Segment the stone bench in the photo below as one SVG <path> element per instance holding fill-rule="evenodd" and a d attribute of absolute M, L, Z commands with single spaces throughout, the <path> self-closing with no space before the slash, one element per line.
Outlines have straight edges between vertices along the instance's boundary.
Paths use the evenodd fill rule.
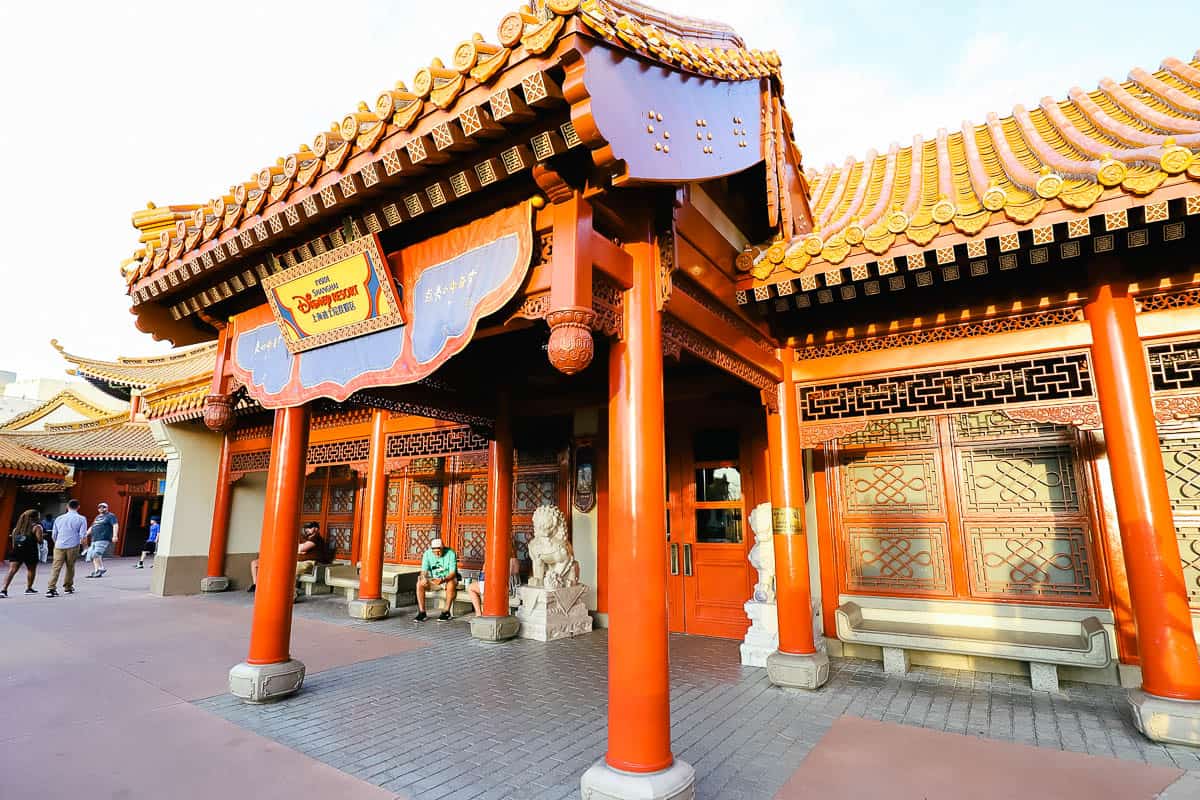
<path fill-rule="evenodd" d="M 326 573 L 331 565 L 315 564 L 312 568 L 298 576 L 297 580 L 300 588 L 305 596 L 310 597 L 316 594 L 328 594 L 332 592 L 332 588 L 326 582 Z"/>
<path fill-rule="evenodd" d="M 393 609 L 401 606 L 415 604 L 415 589 L 420 570 L 419 566 L 405 565 L 385 564 L 383 568 L 381 591 L 382 596 L 389 601 Z M 360 567 L 346 563 L 338 563 L 329 566 L 324 579 L 329 591 L 342 590 L 348 601 L 357 599 L 360 588 Z"/>
<path fill-rule="evenodd" d="M 1095 616 L 1069 617 L 1060 610 L 988 604 L 983 614 L 962 603 L 914 603 L 906 609 L 903 601 L 880 600 L 879 605 L 845 601 L 836 611 L 837 636 L 843 642 L 873 645 L 882 647 L 885 673 L 901 674 L 907 672 L 910 665 L 909 651 L 914 650 L 1006 659 L 1029 662 L 1032 688 L 1042 691 L 1058 691 L 1058 666 L 1102 668 L 1111 664 L 1110 637 L 1102 622 Z"/>

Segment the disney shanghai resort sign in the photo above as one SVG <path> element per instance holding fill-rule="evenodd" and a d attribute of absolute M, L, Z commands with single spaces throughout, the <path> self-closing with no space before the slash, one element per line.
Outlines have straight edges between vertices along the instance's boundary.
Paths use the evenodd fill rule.
<path fill-rule="evenodd" d="M 251 395 L 266 408 L 294 406 L 323 396 L 340 402 L 362 388 L 409 384 L 428 376 L 468 345 L 480 320 L 502 308 L 519 291 L 528 273 L 532 252 L 532 211 L 524 202 L 382 256 L 376 237 L 365 237 L 262 281 L 269 302 L 230 319 L 233 342 L 229 367 Z"/>
<path fill-rule="evenodd" d="M 391 276 L 377 237 L 373 235 L 363 237 L 264 279 L 262 285 L 288 351 L 297 353 L 403 324 L 404 320 L 393 286 Z"/>

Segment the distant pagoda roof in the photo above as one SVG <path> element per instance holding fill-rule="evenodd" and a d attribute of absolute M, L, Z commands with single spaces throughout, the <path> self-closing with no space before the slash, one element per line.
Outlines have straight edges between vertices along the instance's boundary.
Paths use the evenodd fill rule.
<path fill-rule="evenodd" d="M 33 408 L 17 416 L 0 423 L 0 430 L 16 431 L 29 426 L 65 407 L 77 412 L 90 420 L 105 418 L 114 415 L 114 409 L 103 407 L 84 397 L 72 388 L 66 388 Z"/>
<path fill-rule="evenodd" d="M 52 459 L 71 462 L 88 461 L 139 461 L 164 462 L 167 455 L 155 441 L 147 422 L 130 421 L 127 412 L 87 422 L 48 425 L 44 431 L 10 432 L 0 433 L 0 442 L 12 443 Z"/>
<path fill-rule="evenodd" d="M 73 366 L 69 373 L 82 377 L 112 396 L 128 399 L 130 389 L 143 390 L 153 386 L 190 379 L 206 373 L 211 374 L 216 361 L 216 342 L 210 342 L 186 348 L 182 348 L 159 356 L 137 357 L 119 357 L 114 361 L 93 359 L 68 353 L 56 340 L 51 340 L 51 345 Z"/>
<path fill-rule="evenodd" d="M 939 130 L 932 140 L 916 136 L 910 146 L 891 145 L 886 154 L 871 152 L 807 175 L 816 231 L 787 241 L 775 241 L 743 255 L 738 265 L 759 280 L 811 276 L 931 247 L 950 246 L 966 239 L 1066 221 L 1093 207 L 1106 213 L 1200 193 L 1200 56 L 1198 52 L 1190 63 L 1167 57 L 1156 73 L 1134 68 L 1123 84 L 1105 77 L 1094 92 L 1072 87 L 1064 101 L 1045 96 L 1034 109 L 1017 105 L 1008 117 L 990 113 L 982 125 L 964 121 L 957 131 Z"/>

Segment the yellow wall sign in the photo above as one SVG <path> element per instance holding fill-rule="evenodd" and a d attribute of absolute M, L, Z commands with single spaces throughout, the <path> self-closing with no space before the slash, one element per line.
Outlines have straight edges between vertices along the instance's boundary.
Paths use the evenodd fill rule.
<path fill-rule="evenodd" d="M 262 285 L 289 352 L 297 353 L 405 323 L 390 272 L 377 238 L 372 235 L 363 237 L 263 279 Z"/>

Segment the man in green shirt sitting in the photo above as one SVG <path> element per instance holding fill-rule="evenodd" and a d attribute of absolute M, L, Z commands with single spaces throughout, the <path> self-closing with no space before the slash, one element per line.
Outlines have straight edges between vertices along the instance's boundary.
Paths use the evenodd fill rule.
<path fill-rule="evenodd" d="M 419 612 L 413 620 L 420 623 L 427 619 L 425 593 L 431 589 L 445 589 L 445 607 L 438 619 L 444 621 L 451 620 L 451 609 L 456 593 L 459 576 L 457 569 L 457 558 L 454 549 L 445 547 L 441 538 L 434 538 L 430 543 L 430 547 L 423 555 L 420 576 L 417 583 L 416 593 Z"/>

